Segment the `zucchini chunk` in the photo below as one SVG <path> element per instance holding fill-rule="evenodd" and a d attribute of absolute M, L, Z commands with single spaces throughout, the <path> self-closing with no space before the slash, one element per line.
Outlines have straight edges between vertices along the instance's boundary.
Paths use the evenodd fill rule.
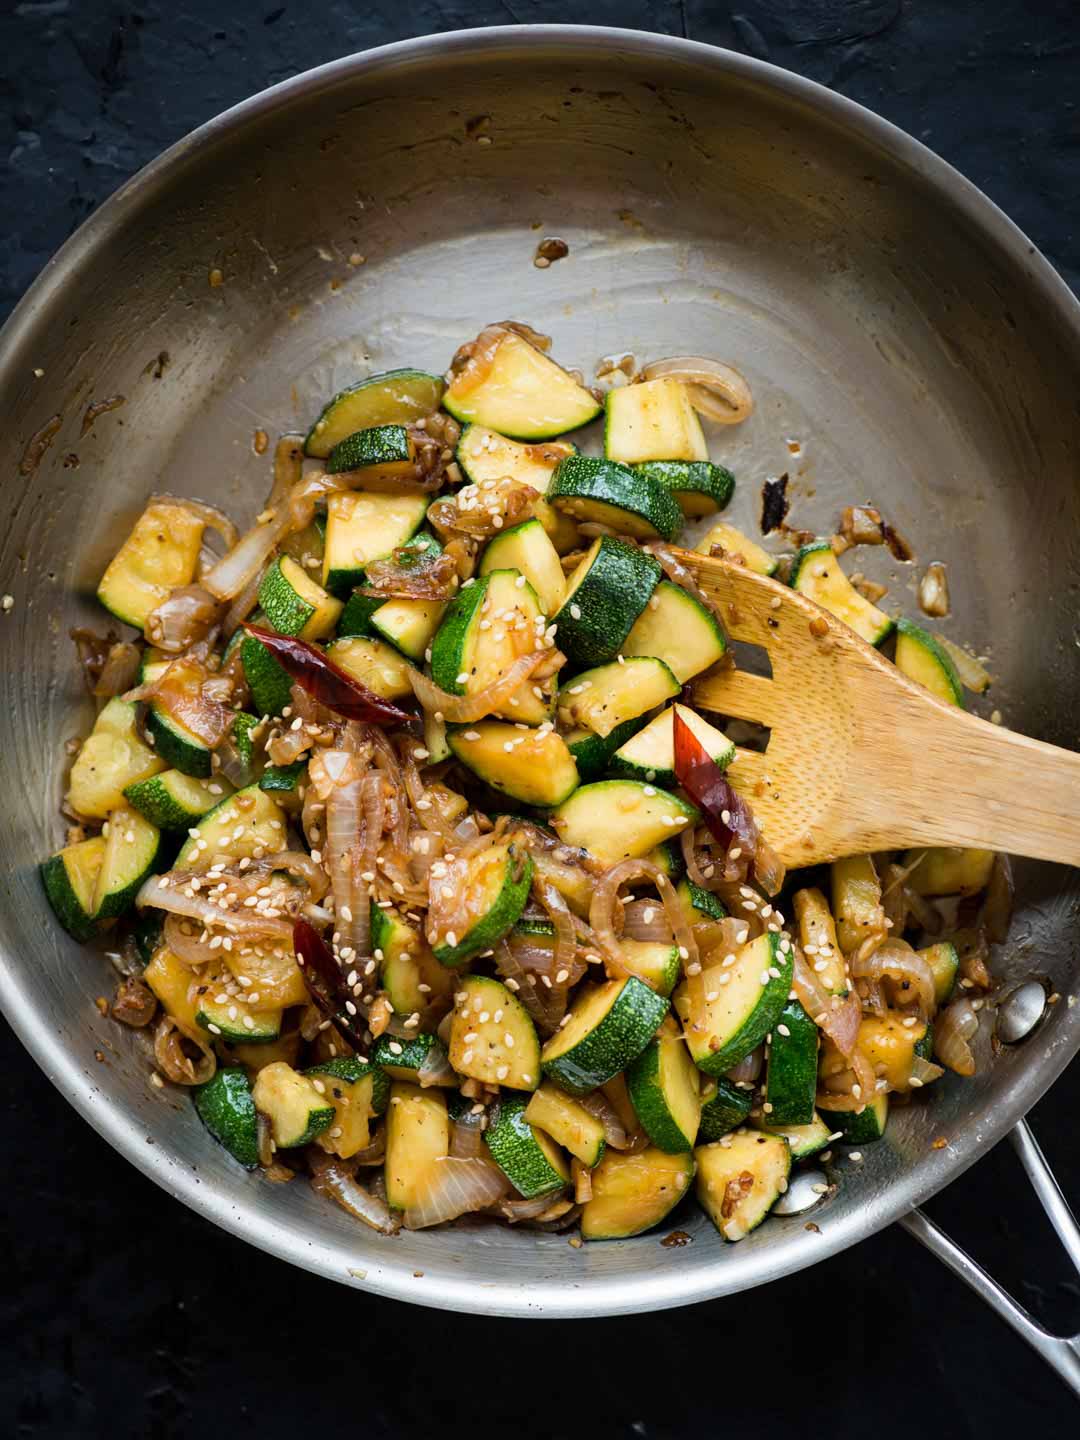
<path fill-rule="evenodd" d="M 64 848 L 41 865 L 40 872 L 47 899 L 60 924 L 75 940 L 86 941 L 92 937 L 96 929 L 94 899 L 98 877 L 101 870 L 107 843 L 104 838 L 98 836 Z"/>
<path fill-rule="evenodd" d="M 723 1238 L 731 1243 L 741 1240 L 761 1223 L 786 1188 L 791 1166 L 791 1154 L 785 1138 L 763 1132 L 739 1131 L 725 1139 L 695 1150 L 697 1165 L 697 1198 Z"/>
<path fill-rule="evenodd" d="M 722 466 L 706 461 L 657 460 L 635 465 L 634 470 L 663 485 L 672 493 L 685 518 L 695 518 L 725 508 L 733 492 L 735 480 L 731 471 Z"/>
<path fill-rule="evenodd" d="M 198 986 L 198 997 L 196 1005 L 196 1025 L 225 1041 L 255 1046 L 272 1043 L 280 1038 L 282 1017 L 281 1010 L 264 1009 L 257 1011 L 238 998 L 221 994 L 217 985 L 210 981 Z"/>
<path fill-rule="evenodd" d="M 447 728 L 444 720 L 436 719 L 434 713 L 424 709 L 423 714 L 423 729 L 424 747 L 428 752 L 428 758 L 424 763 L 432 767 L 449 758 L 450 750 L 447 738 Z"/>
<path fill-rule="evenodd" d="M 705 1076 L 702 1082 L 699 1136 L 702 1141 L 709 1142 L 718 1140 L 745 1122 L 749 1114 L 753 1101 L 752 1089 L 744 1090 L 722 1076 L 711 1077 Z"/>
<path fill-rule="evenodd" d="M 310 1142 L 333 1123 L 335 1111 L 307 1076 L 300 1074 L 285 1062 L 279 1061 L 260 1069 L 251 1092 L 255 1107 L 269 1118 L 273 1142 L 279 1149 L 299 1147 Z"/>
<path fill-rule="evenodd" d="M 604 442 L 605 453 L 609 458 L 629 464 L 659 460 L 708 461 L 708 449 L 697 415 L 690 402 L 686 387 L 680 381 L 665 377 L 612 389 L 607 395 Z"/>
<path fill-rule="evenodd" d="M 190 828 L 221 801 L 223 793 L 232 791 L 225 781 L 200 779 L 188 775 L 177 769 L 170 769 L 125 787 L 124 795 L 127 802 L 145 818 L 160 829 Z"/>
<path fill-rule="evenodd" d="M 166 764 L 142 738 L 137 729 L 137 706 L 116 696 L 106 704 L 98 716 L 93 731 L 83 744 L 71 770 L 67 800 L 70 807 L 81 816 L 105 820 L 113 810 L 124 806 L 124 790 L 130 785 L 166 769 Z"/>
<path fill-rule="evenodd" d="M 483 1139 L 492 1158 L 519 1194 L 526 1199 L 565 1187 L 569 1180 L 569 1168 L 563 1155 L 553 1139 L 541 1129 L 535 1127 L 526 1117 L 526 1101 L 522 1096 L 502 1094 L 492 1109 Z"/>
<path fill-rule="evenodd" d="M 680 846 L 675 840 L 661 842 L 645 857 L 658 868 L 675 885 L 684 874 L 684 864 Z M 640 881 L 631 883 L 643 884 L 646 882 Z"/>
<path fill-rule="evenodd" d="M 279 633 L 312 642 L 324 638 L 335 630 L 343 607 L 341 601 L 333 597 L 317 584 L 297 562 L 287 555 L 280 555 L 268 569 L 259 586 L 258 597 L 260 606 L 270 627 Z"/>
<path fill-rule="evenodd" d="M 431 1005 L 448 1001 L 454 989 L 454 978 L 434 958 L 420 933 L 393 910 L 385 909 L 371 901 L 370 910 L 370 934 L 373 953 L 380 966 L 380 984 L 390 1000 L 395 1013 L 404 1017 L 425 1012 Z"/>
<path fill-rule="evenodd" d="M 895 663 L 902 673 L 926 688 L 937 698 L 964 709 L 965 704 L 963 688 L 952 659 L 934 636 L 904 617 L 897 621 Z"/>
<path fill-rule="evenodd" d="M 445 1096 L 435 1088 L 422 1089 L 396 1080 L 391 1087 L 386 1130 L 386 1156 L 384 1173 L 388 1205 L 395 1209 L 406 1210 L 414 1204 L 418 1185 L 433 1162 L 449 1154 L 449 1121 Z"/>
<path fill-rule="evenodd" d="M 211 747 L 176 720 L 161 706 L 152 701 L 146 715 L 146 732 L 161 760 L 176 771 L 199 780 L 209 780 L 212 774 Z M 253 716 L 238 712 L 231 728 L 231 735 L 241 753 L 246 747 L 250 759 L 251 746 L 250 731 L 258 723 Z"/>
<path fill-rule="evenodd" d="M 186 1031 L 197 1033 L 196 1009 L 198 997 L 195 993 L 198 984 L 202 983 L 190 966 L 183 963 L 164 945 L 159 945 L 145 969 L 142 978 L 168 1014 Z"/>
<path fill-rule="evenodd" d="M 155 501 L 147 507 L 107 568 L 98 588 L 97 597 L 102 605 L 119 620 L 142 631 L 151 612 L 166 599 L 173 588 L 191 584 L 195 577 L 204 527 L 203 521 L 184 506 Z"/>
<path fill-rule="evenodd" d="M 928 1058 L 927 1052 L 932 1041 L 928 1026 L 922 1020 L 912 1027 L 904 1024 L 905 1017 L 895 1012 L 886 1012 L 883 1016 L 865 1016 L 859 1026 L 858 1043 L 877 1075 L 888 1080 L 890 1091 L 904 1092 L 909 1090 L 914 1057 L 918 1055 Z"/>
<path fill-rule="evenodd" d="M 598 1164 L 605 1151 L 604 1127 L 600 1120 L 577 1101 L 545 1081 L 532 1095 L 524 1112 L 524 1118 L 530 1125 L 538 1127 L 590 1169 Z"/>
<path fill-rule="evenodd" d="M 561 462 L 554 473 L 547 498 L 555 509 L 577 521 L 604 525 L 617 532 L 635 539 L 673 539 L 683 523 L 683 514 L 669 490 L 659 482 L 612 460 L 575 454 Z"/>
<path fill-rule="evenodd" d="M 202 871 L 221 861 L 228 863 L 245 858 L 258 859 L 286 848 L 284 813 L 272 797 L 254 784 L 223 800 L 192 829 L 176 860 L 176 869 Z"/>
<path fill-rule="evenodd" d="M 428 937 L 437 960 L 445 966 L 456 968 L 484 950 L 490 949 L 512 928 L 525 906 L 530 891 L 533 869 L 532 859 L 512 842 L 506 841 L 489 847 L 464 861 L 455 862 L 454 874 L 445 881 L 453 886 L 467 917 L 468 928 L 460 934 L 450 930 L 434 931 L 429 928 Z"/>
<path fill-rule="evenodd" d="M 644 1233 L 662 1222 L 687 1193 L 694 1174 L 694 1158 L 688 1153 L 673 1155 L 652 1147 L 634 1154 L 608 1149 L 592 1175 L 592 1198 L 584 1205 L 581 1216 L 581 1235 L 586 1240 L 621 1239 Z"/>
<path fill-rule="evenodd" d="M 727 911 L 716 895 L 696 885 L 686 877 L 677 887 L 677 893 L 692 924 L 696 924 L 703 920 L 720 920 L 726 917 Z"/>
<path fill-rule="evenodd" d="M 884 931 L 884 912 L 881 902 L 881 888 L 872 856 L 858 855 L 836 861 L 831 865 L 832 910 L 836 923 L 836 932 L 841 950 L 847 956 L 870 936 Z"/>
<path fill-rule="evenodd" d="M 537 595 L 523 575 L 513 570 L 496 570 L 481 577 L 462 589 L 449 604 L 431 647 L 431 673 L 436 685 L 454 695 L 470 695 L 480 692 L 500 679 L 519 657 L 534 650 L 542 634 L 544 617 Z M 541 724 L 550 714 L 550 700 L 536 693 L 533 683 L 526 680 L 494 715 L 528 724 Z"/>
<path fill-rule="evenodd" d="M 346 1159 L 369 1146 L 372 1120 L 386 1111 L 390 1095 L 390 1080 L 380 1069 L 358 1057 L 331 1059 L 302 1072 L 334 1108 L 334 1122 L 316 1138 L 316 1143 L 327 1152 Z"/>
<path fill-rule="evenodd" d="M 510 723 L 495 721 L 481 721 L 472 726 L 451 732 L 446 739 L 451 753 L 493 789 L 529 805 L 547 808 L 561 804 L 577 788 L 579 781 L 577 768 L 564 740 L 553 729 L 519 729 Z"/>
<path fill-rule="evenodd" d="M 612 775 L 622 776 L 673 789 L 677 783 L 674 766 L 673 714 L 677 711 L 718 767 L 725 770 L 735 756 L 735 746 L 723 733 L 685 705 L 677 703 L 663 711 L 613 754 L 609 767 Z"/>
<path fill-rule="evenodd" d="M 408 664 L 399 651 L 383 640 L 361 636 L 333 640 L 327 648 L 327 658 L 382 699 L 395 700 L 409 697 L 413 694 L 408 672 Z"/>
<path fill-rule="evenodd" d="M 644 857 L 657 845 L 697 821 L 698 813 L 694 807 L 677 796 L 642 782 L 621 779 L 601 781 L 580 788 L 550 815 L 549 822 L 564 844 L 585 848 L 599 859 L 613 864 L 622 859 Z"/>
<path fill-rule="evenodd" d="M 798 1001 L 789 998 L 772 1030 L 768 1049 L 766 1095 L 768 1122 L 772 1127 L 809 1124 L 813 1118 L 817 1086 L 819 1037 L 817 1026 Z"/>
<path fill-rule="evenodd" d="M 793 898 L 794 913 L 799 927 L 799 939 L 809 964 L 830 994 L 842 997 L 847 995 L 849 986 L 844 956 L 840 948 L 833 916 L 822 892 L 815 888 L 806 888 L 796 892 Z"/>
<path fill-rule="evenodd" d="M 860 1144 L 871 1143 L 882 1138 L 887 1124 L 889 1101 L 887 1093 L 879 1092 L 860 1111 L 832 1109 L 820 1101 L 818 1106 L 823 1122 L 835 1132 L 840 1132 L 843 1143 Z"/>
<path fill-rule="evenodd" d="M 622 662 L 612 662 L 578 674 L 558 690 L 558 716 L 566 726 L 589 729 L 604 738 L 627 720 L 637 718 L 680 693 L 681 687 L 664 662 L 653 657 L 637 656 Z"/>
<path fill-rule="evenodd" d="M 549 441 L 533 445 L 517 443 L 482 425 L 468 425 L 463 429 L 456 452 L 457 464 L 470 482 L 479 483 L 489 479 L 497 480 L 508 476 L 536 490 L 541 498 L 533 503 L 533 514 L 540 522 L 560 555 L 575 549 L 580 541 L 577 526 L 548 503 L 546 496 L 554 470 L 560 461 L 576 451 L 571 442 Z"/>
<path fill-rule="evenodd" d="M 293 680 L 261 641 L 241 630 L 237 632 L 242 668 L 251 693 L 251 703 L 259 717 L 279 715 L 290 703 Z M 252 618 L 255 624 L 266 624 L 266 618 L 260 610 Z"/>
<path fill-rule="evenodd" d="M 592 987 L 576 998 L 569 1012 L 570 1020 L 546 1042 L 541 1053 L 541 1064 L 545 1075 L 572 1096 L 581 1096 L 603 1084 L 627 1068 L 651 1040 L 668 1009 L 667 1001 L 634 976 Z"/>
<path fill-rule="evenodd" d="M 781 950 L 782 936 L 769 931 L 736 951 L 733 966 L 714 965 L 703 974 L 707 1000 L 702 1030 L 687 1030 L 687 1043 L 694 1061 L 707 1075 L 722 1075 L 750 1053 L 774 1027 L 787 1001 L 793 970 L 793 948 Z M 678 1016 L 687 1024 L 689 1013 L 689 1002 L 685 983 L 676 991 L 673 1002 Z"/>
<path fill-rule="evenodd" d="M 567 746 L 575 761 L 581 783 L 587 783 L 600 778 L 607 770 L 612 756 L 617 749 L 641 729 L 647 721 L 644 714 L 623 722 L 603 738 L 591 730 L 574 728 L 564 735 Z"/>
<path fill-rule="evenodd" d="M 335 445 L 327 458 L 325 469 L 330 474 L 361 470 L 365 470 L 365 479 L 398 477 L 412 470 L 415 454 L 415 447 L 405 426 L 396 424 L 370 427 L 353 432 Z"/>
<path fill-rule="evenodd" d="M 729 559 L 739 559 L 752 572 L 766 576 L 772 576 L 778 568 L 779 560 L 727 522 L 717 522 L 703 537 L 695 548 L 700 553 L 710 556 L 713 546 L 719 546 Z"/>
<path fill-rule="evenodd" d="M 277 1010 L 310 1003 L 310 998 L 296 957 L 287 946 L 245 944 L 230 951 L 220 951 L 222 961 L 234 977 L 249 982 L 242 987 L 242 998 L 254 1010 L 268 1009 Z M 280 888 L 287 889 L 287 881 Z"/>
<path fill-rule="evenodd" d="M 678 946 L 672 943 L 623 939 L 620 943 L 620 954 L 627 969 L 660 995 L 669 996 L 678 980 L 681 967 L 681 962 Z"/>
<path fill-rule="evenodd" d="M 123 806 L 111 813 L 103 858 L 97 876 L 93 901 L 94 920 L 110 919 L 125 913 L 134 903 L 135 897 L 147 877 L 158 867 L 161 856 L 161 838 L 159 829 L 133 809 Z"/>
<path fill-rule="evenodd" d="M 435 1034 L 422 1033 L 409 1037 L 396 1037 L 386 1034 L 379 1037 L 371 1051 L 371 1059 L 384 1073 L 393 1079 L 419 1084 L 421 1071 L 443 1068 L 441 1062 L 449 1064 L 445 1047 Z M 452 1077 L 431 1083 L 456 1087 L 457 1081 Z"/>
<path fill-rule="evenodd" d="M 470 361 L 451 381 L 443 398 L 443 406 L 457 421 L 485 426 L 513 439 L 534 441 L 548 439 L 575 430 L 597 417 L 602 405 L 572 376 L 516 332 L 504 330 L 486 358 L 488 363 Z"/>
<path fill-rule="evenodd" d="M 842 570 L 829 542 L 823 541 L 803 546 L 797 553 L 790 576 L 790 586 L 815 602 L 851 628 L 862 638 L 872 645 L 879 645 L 893 630 L 893 621 L 858 592 Z"/>
<path fill-rule="evenodd" d="M 462 981 L 456 996 L 450 1034 L 450 1062 L 456 1072 L 481 1082 L 521 1091 L 535 1091 L 540 1081 L 540 1046 L 533 1023 L 524 1007 L 500 981 L 482 976 L 468 976 Z"/>
<path fill-rule="evenodd" d="M 787 1141 L 793 1162 L 802 1161 L 823 1150 L 829 1143 L 833 1133 L 819 1115 L 815 1112 L 810 1122 L 799 1125 L 775 1125 L 756 1118 L 752 1122 L 753 1128 L 775 1135 Z"/>
<path fill-rule="evenodd" d="M 250 1082 L 242 1066 L 229 1066 L 217 1070 L 211 1080 L 195 1088 L 193 1094 L 196 1111 L 206 1128 L 242 1166 L 254 1170 L 258 1165 L 257 1115 Z"/>
<path fill-rule="evenodd" d="M 484 551 L 479 570 L 481 576 L 500 570 L 512 570 L 524 576 L 536 595 L 543 614 L 554 615 L 561 605 L 566 589 L 566 580 L 558 554 L 541 522 L 534 517 L 493 537 Z"/>
<path fill-rule="evenodd" d="M 446 607 L 446 602 L 404 598 L 394 598 L 380 605 L 370 616 L 371 630 L 417 664 L 422 664 L 427 650 L 442 620 Z"/>
<path fill-rule="evenodd" d="M 724 654 L 726 647 L 724 634 L 714 615 L 686 590 L 667 581 L 661 581 L 625 640 L 622 651 L 625 656 L 653 656 L 664 661 L 681 684 L 715 664 Z"/>
<path fill-rule="evenodd" d="M 955 987 L 959 965 L 959 958 L 955 945 L 949 942 L 940 942 L 916 952 L 928 965 L 934 978 L 936 1002 L 940 1008 L 951 996 Z"/>
<path fill-rule="evenodd" d="M 631 1101 L 642 1126 L 655 1147 L 668 1153 L 678 1154 L 692 1151 L 699 1130 L 701 1110 L 700 1075 L 674 1023 L 669 1018 L 626 1072 L 626 1081 Z"/>
<path fill-rule="evenodd" d="M 345 602 L 337 627 L 337 638 L 350 638 L 356 636 L 376 637 L 377 632 L 372 628 L 371 619 L 375 613 L 389 603 L 383 598 L 366 596 L 357 589 Z"/>
<path fill-rule="evenodd" d="M 444 388 L 443 378 L 415 369 L 403 368 L 374 375 L 338 392 L 326 405 L 308 432 L 304 444 L 305 455 L 325 459 L 339 442 L 358 430 L 389 424 L 406 424 L 439 410 Z"/>
<path fill-rule="evenodd" d="M 569 580 L 564 600 L 556 616 L 559 647 L 575 665 L 595 666 L 616 658 L 634 623 L 647 605 L 662 574 L 661 568 L 652 556 L 612 536 L 602 535 L 594 541 Z"/>
<path fill-rule="evenodd" d="M 361 491 L 344 491 L 330 494 L 327 499 L 327 524 L 323 561 L 322 584 L 331 594 L 344 596 L 363 583 L 364 567 L 371 561 L 384 557 L 405 544 L 418 532 L 426 517 L 428 496 L 411 494 L 394 495 Z"/>
<path fill-rule="evenodd" d="M 911 871 L 906 882 L 916 893 L 926 896 L 961 895 L 976 894 L 985 888 L 989 882 L 994 860 L 993 852 L 974 848 L 938 847 L 926 849 L 921 860 Z M 921 852 L 916 849 L 906 852 L 901 863 L 906 868 L 913 865 Z"/>
<path fill-rule="evenodd" d="M 259 789 L 284 797 L 295 797 L 301 789 L 307 770 L 307 760 L 301 760 L 284 766 L 267 766 L 258 781 Z"/>

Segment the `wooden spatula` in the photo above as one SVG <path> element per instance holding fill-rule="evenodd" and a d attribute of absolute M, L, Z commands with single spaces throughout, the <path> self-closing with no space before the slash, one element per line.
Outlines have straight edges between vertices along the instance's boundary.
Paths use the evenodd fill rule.
<path fill-rule="evenodd" d="M 703 678 L 692 687 L 696 707 L 771 727 L 765 753 L 740 749 L 728 772 L 733 784 L 749 803 L 766 838 L 789 868 L 864 852 L 922 845 L 975 847 L 1080 865 L 1080 755 L 1011 732 L 944 703 L 907 677 L 844 624 L 799 593 L 740 565 L 683 551 L 677 554 L 716 606 L 730 637 L 768 650 L 772 679 L 735 669 Z"/>

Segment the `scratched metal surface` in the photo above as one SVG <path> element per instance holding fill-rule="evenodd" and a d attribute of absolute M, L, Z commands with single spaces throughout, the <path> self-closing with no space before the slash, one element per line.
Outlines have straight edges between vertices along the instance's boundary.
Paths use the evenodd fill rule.
<path fill-rule="evenodd" d="M 740 1246 L 725 1248 L 691 1207 L 678 1219 L 696 1243 L 668 1251 L 645 1239 L 570 1252 L 564 1240 L 477 1227 L 379 1242 L 299 1186 L 270 1187 L 240 1173 L 206 1137 L 186 1102 L 149 1091 L 145 1060 L 91 1008 L 105 977 L 58 934 L 43 906 L 31 861 L 57 843 L 62 741 L 79 726 L 66 628 L 95 614 L 87 600 L 122 527 L 154 488 L 205 496 L 245 519 L 257 509 L 269 475 L 250 447 L 253 428 L 295 428 L 340 382 L 403 361 L 441 369 L 457 342 L 490 318 L 523 317 L 553 334 L 557 358 L 590 371 L 603 354 L 714 353 L 740 364 L 758 397 L 756 417 L 734 435 L 714 434 L 714 452 L 741 475 L 733 520 L 751 525 L 760 479 L 788 466 L 787 436 L 806 445 L 792 521 L 827 530 L 851 498 L 877 499 L 925 558 L 948 561 L 955 607 L 950 632 L 990 651 L 1008 721 L 1047 740 L 1076 743 L 1075 603 L 1080 519 L 1075 481 L 1080 355 L 1074 303 L 1027 244 L 965 184 L 900 135 L 840 100 L 735 57 L 642 35 L 531 30 L 416 43 L 338 65 L 287 86 L 191 139 L 94 217 L 30 295 L 6 335 L 0 365 L 8 522 L 0 564 L 17 606 L 0 635 L 8 703 L 0 720 L 8 829 L 0 866 L 4 1011 L 54 1080 L 109 1140 L 174 1194 L 235 1233 L 304 1267 L 383 1294 L 484 1314 L 594 1315 L 649 1310 L 739 1290 L 812 1263 L 871 1233 L 959 1173 L 1041 1094 L 1080 1044 L 1080 1020 L 1063 1002 L 1025 1050 L 987 1062 L 976 1082 L 937 1086 L 927 1106 L 911 1107 L 814 1216 L 822 1234 L 776 1218 Z M 997 967 L 1005 975 L 1047 972 L 1062 996 L 1076 990 L 1075 882 L 1049 867 L 1025 867 L 1017 928 Z M 40 463 L 18 476 L 27 438 L 57 412 L 62 426 Z M 566 237 L 571 255 L 543 273 L 530 264 L 539 232 Z M 87 405 L 115 393 L 126 403 L 80 434 Z M 1044 558 L 1053 549 L 1061 583 L 1047 596 Z M 1037 596 L 1047 623 L 1032 627 L 1020 613 Z"/>

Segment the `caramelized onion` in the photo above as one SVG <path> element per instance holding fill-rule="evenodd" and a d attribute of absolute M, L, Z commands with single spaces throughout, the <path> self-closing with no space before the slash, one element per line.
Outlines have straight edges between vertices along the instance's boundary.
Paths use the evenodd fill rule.
<path fill-rule="evenodd" d="M 606 1143 L 615 1150 L 626 1150 L 630 1143 L 630 1137 L 617 1112 L 610 1101 L 600 1089 L 580 1098 L 579 1103 L 602 1124 Z"/>
<path fill-rule="evenodd" d="M 652 362 L 642 369 L 642 379 L 671 378 L 686 385 L 688 397 L 693 408 L 717 423 L 728 425 L 737 424 L 749 417 L 754 407 L 752 393 L 744 377 L 733 367 L 722 362 L 699 356 L 679 356 Z"/>
<path fill-rule="evenodd" d="M 211 748 L 216 747 L 230 730 L 235 720 L 235 711 L 224 701 L 225 683 L 196 660 L 184 657 L 172 661 L 162 675 L 148 687 L 141 687 L 140 696 L 154 701 L 177 725 Z"/>
<path fill-rule="evenodd" d="M 357 1182 L 350 1170 L 349 1164 L 312 1147 L 307 1154 L 311 1171 L 310 1184 L 320 1194 L 328 1196 L 355 1218 L 382 1234 L 396 1234 L 402 1223 L 383 1201 Z"/>
<path fill-rule="evenodd" d="M 933 617 L 944 617 L 949 614 L 950 601 L 946 569 L 942 562 L 932 562 L 927 566 L 918 588 L 918 603 L 924 613 Z"/>
<path fill-rule="evenodd" d="M 188 893 L 193 877 L 182 872 L 171 872 L 166 876 L 151 876 L 145 881 L 136 898 L 137 908 L 151 907 L 201 922 L 207 929 L 224 928 L 234 937 L 292 940 L 292 922 L 283 918 L 262 915 L 255 909 L 223 910 L 200 892 Z M 199 880 L 205 883 L 206 876 L 199 876 Z"/>
<path fill-rule="evenodd" d="M 888 938 L 868 956 L 862 956 L 861 949 L 852 957 L 850 966 L 852 975 L 857 978 L 863 977 L 872 981 L 880 981 L 887 977 L 902 988 L 901 996 L 902 1000 L 917 1000 L 922 1018 L 932 1017 L 936 1008 L 934 979 L 927 962 L 901 939 Z"/>
<path fill-rule="evenodd" d="M 422 1174 L 415 1187 L 412 1203 L 404 1213 L 404 1227 L 415 1230 L 425 1228 L 458 1218 L 465 1214 L 487 1209 L 508 1192 L 509 1184 L 502 1172 L 486 1158 L 465 1158 L 442 1156 L 434 1159 Z"/>
<path fill-rule="evenodd" d="M 963 996 L 951 1001 L 936 1019 L 933 1032 L 933 1052 L 942 1065 L 962 1076 L 970 1076 L 975 1073 L 976 1067 L 973 1053 L 969 1042 L 974 1038 L 979 1026 L 978 1015 L 969 999 Z"/>
<path fill-rule="evenodd" d="M 138 647 L 130 642 L 118 642 L 110 646 L 99 674 L 92 687 L 92 694 L 98 699 L 110 699 L 127 691 L 136 683 L 141 658 Z"/>
<path fill-rule="evenodd" d="M 474 722 L 490 714 L 504 704 L 548 656 L 547 651 L 531 651 L 517 657 L 501 678 L 473 695 L 457 696 L 443 690 L 413 666 L 409 667 L 408 674 L 415 695 L 425 709 L 433 713 L 440 713 L 446 722 L 454 724 Z"/>
<path fill-rule="evenodd" d="M 216 1071 L 216 1056 L 211 1046 L 201 1038 L 184 1029 L 169 1015 L 162 1015 L 158 1021 L 154 1036 L 154 1056 L 159 1069 L 173 1083 L 188 1086 L 200 1085 L 211 1079 Z"/>
<path fill-rule="evenodd" d="M 735 1066 L 726 1072 L 726 1078 L 736 1085 L 754 1084 L 758 1079 L 764 1064 L 764 1045 L 759 1045 L 747 1055 Z"/>
<path fill-rule="evenodd" d="M 175 588 L 147 617 L 143 631 L 150 644 L 168 653 L 179 653 L 205 640 L 219 623 L 221 616 L 221 605 L 218 599 L 199 583 Z"/>

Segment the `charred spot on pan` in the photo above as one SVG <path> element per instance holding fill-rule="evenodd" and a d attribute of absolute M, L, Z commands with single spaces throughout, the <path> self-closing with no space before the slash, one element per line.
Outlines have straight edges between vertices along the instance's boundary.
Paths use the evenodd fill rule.
<path fill-rule="evenodd" d="M 783 525 L 788 513 L 789 505 L 787 494 L 789 477 L 786 471 L 782 476 L 767 479 L 764 483 L 762 489 L 761 531 L 766 535 Z"/>

